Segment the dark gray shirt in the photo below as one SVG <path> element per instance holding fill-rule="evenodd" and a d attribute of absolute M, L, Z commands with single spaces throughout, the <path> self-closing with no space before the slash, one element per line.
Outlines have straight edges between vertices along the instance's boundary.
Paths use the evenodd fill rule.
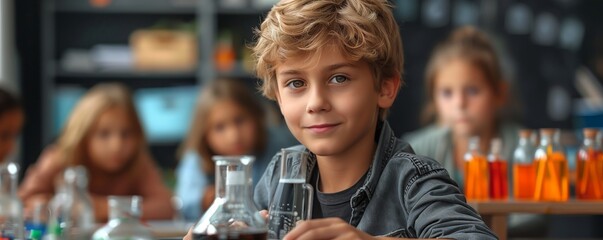
<path fill-rule="evenodd" d="M 435 160 L 425 157 L 415 155 L 409 144 L 397 138 L 388 124 L 384 122 L 378 130 L 379 140 L 373 159 L 362 186 L 356 191 L 350 199 L 350 203 L 352 210 L 350 225 L 373 236 L 382 236 L 404 238 L 437 238 L 489 240 L 498 239 L 480 218 L 479 214 L 466 203 L 465 197 L 443 167 Z M 280 159 L 279 153 L 273 159 L 255 188 L 254 200 L 259 209 L 268 209 L 270 201 L 279 181 Z M 312 172 L 316 166 L 316 157 L 310 157 L 306 164 L 307 172 Z M 304 146 L 296 146 L 291 149 L 308 151 Z M 308 173 L 306 182 L 313 184 Z"/>
<path fill-rule="evenodd" d="M 366 175 L 366 174 L 351 187 L 342 191 L 334 193 L 322 193 L 318 187 L 315 189 L 316 195 L 314 200 L 312 218 L 324 218 L 337 217 L 347 222 L 351 221 L 352 209 L 350 199 L 363 185 Z M 318 168 L 315 168 L 312 175 L 311 182 L 315 183 L 313 186 L 320 186 L 320 177 L 318 173 Z"/>

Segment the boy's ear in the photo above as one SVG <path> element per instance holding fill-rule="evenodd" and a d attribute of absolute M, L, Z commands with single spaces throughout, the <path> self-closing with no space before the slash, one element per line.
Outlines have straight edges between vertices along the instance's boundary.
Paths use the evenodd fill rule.
<path fill-rule="evenodd" d="M 390 108 L 393 104 L 393 103 L 397 96 L 398 92 L 400 88 L 401 80 L 399 76 L 395 76 L 387 79 L 384 79 L 381 84 L 381 88 L 379 93 L 379 97 L 378 104 L 380 108 L 385 109 Z"/>

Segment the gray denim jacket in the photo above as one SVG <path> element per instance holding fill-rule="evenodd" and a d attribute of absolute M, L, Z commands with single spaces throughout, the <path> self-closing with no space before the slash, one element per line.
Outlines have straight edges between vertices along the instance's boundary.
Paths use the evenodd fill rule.
<path fill-rule="evenodd" d="M 414 155 L 410 145 L 396 138 L 389 125 L 385 121 L 381 127 L 381 131 L 377 148 L 363 185 L 353 196 L 350 200 L 350 206 L 352 210 L 351 225 L 373 236 L 379 236 L 415 238 L 439 238 L 488 240 L 497 238 L 485 224 L 475 210 L 468 206 L 464 196 L 443 167 L 436 161 L 428 158 Z M 268 209 L 270 201 L 279 181 L 280 152 L 273 159 L 255 188 L 254 199 L 260 209 Z M 312 172 L 316 164 L 316 159 L 312 153 L 308 163 L 308 173 Z M 294 149 L 309 151 L 304 146 L 295 146 Z"/>

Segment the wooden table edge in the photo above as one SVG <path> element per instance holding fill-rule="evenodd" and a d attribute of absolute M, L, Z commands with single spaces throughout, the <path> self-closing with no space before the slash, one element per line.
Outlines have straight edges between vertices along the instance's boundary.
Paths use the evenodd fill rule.
<path fill-rule="evenodd" d="M 561 215 L 565 214 L 588 215 L 603 215 L 603 201 L 593 201 L 571 200 L 566 202 L 547 202 L 525 201 L 476 201 L 468 202 L 468 204 L 478 212 L 483 215 L 521 213 L 548 214 L 557 214 Z"/>

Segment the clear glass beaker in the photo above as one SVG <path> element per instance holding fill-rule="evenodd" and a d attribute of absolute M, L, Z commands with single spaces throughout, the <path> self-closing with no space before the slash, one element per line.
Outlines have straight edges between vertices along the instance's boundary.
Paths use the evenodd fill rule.
<path fill-rule="evenodd" d="M 298 221 L 311 219 L 313 196 L 313 189 L 311 185 L 306 183 L 308 153 L 303 151 L 290 150 L 286 149 L 282 149 L 281 156 L 281 160 L 280 179 L 270 205 L 269 214 L 269 226 L 268 239 L 282 239 L 289 231 L 293 229 Z"/>
<path fill-rule="evenodd" d="M 141 214 L 142 197 L 138 196 L 108 196 L 109 212 L 109 217 L 110 219 L 108 223 L 100 229 L 95 232 L 92 239 L 97 240 L 150 240 L 154 239 L 151 232 L 148 228 L 141 224 L 140 219 Z"/>

